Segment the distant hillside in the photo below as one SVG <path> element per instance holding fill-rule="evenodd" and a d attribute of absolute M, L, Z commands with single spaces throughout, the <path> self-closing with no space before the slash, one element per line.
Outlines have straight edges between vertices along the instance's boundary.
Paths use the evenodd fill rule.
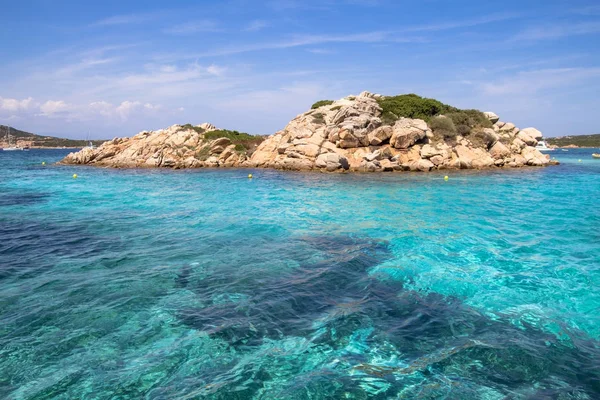
<path fill-rule="evenodd" d="M 580 147 L 600 147 L 600 134 L 593 134 L 591 135 L 579 135 L 567 136 L 551 138 L 547 138 L 546 140 L 548 144 L 557 146 L 562 147 L 572 145 Z"/>
<path fill-rule="evenodd" d="M 84 140 L 77 140 L 53 137 L 51 136 L 42 136 L 10 127 L 10 135 L 14 137 L 14 139 L 19 146 L 40 147 L 72 147 L 76 148 L 88 146 L 88 141 Z M 0 125 L 0 147 L 7 147 L 8 143 L 7 144 L 6 136 L 9 131 L 9 127 L 4 125 Z M 92 143 L 97 147 L 106 140 L 93 140 Z"/>

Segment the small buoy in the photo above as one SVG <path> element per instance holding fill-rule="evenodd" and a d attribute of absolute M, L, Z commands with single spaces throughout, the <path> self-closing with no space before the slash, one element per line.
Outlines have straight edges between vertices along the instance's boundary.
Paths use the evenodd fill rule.
<path fill-rule="evenodd" d="M 444 176 L 444 180 L 447 181 L 448 181 L 449 177 L 448 176 Z"/>
<path fill-rule="evenodd" d="M 46 162 L 43 162 L 40 164 L 45 165 L 46 165 Z"/>
<path fill-rule="evenodd" d="M 73 179 L 77 179 L 78 175 L 77 174 L 73 174 Z"/>
<path fill-rule="evenodd" d="M 253 178 L 253 176 L 254 175 L 250 174 L 248 176 L 249 179 Z"/>
<path fill-rule="evenodd" d="M 578 162 L 581 162 L 581 159 L 579 159 Z"/>

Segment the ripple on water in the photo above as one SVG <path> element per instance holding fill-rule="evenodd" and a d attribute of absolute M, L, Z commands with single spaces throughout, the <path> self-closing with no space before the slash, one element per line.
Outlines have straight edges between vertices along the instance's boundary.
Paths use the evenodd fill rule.
<path fill-rule="evenodd" d="M 0 166 L 6 171 L 0 184 L 0 398 L 275 398 L 279 399 L 318 398 L 596 398 L 600 396 L 599 296 L 600 238 L 597 228 L 600 218 L 595 202 L 600 192 L 600 171 L 595 164 L 566 162 L 557 169 L 536 169 L 498 173 L 455 173 L 447 183 L 441 175 L 331 175 L 252 171 L 257 180 L 247 181 L 248 171 L 118 171 L 71 167 L 29 167 L 52 158 L 33 150 L 29 155 L 0 156 Z M 81 179 L 68 179 L 76 171 Z"/>

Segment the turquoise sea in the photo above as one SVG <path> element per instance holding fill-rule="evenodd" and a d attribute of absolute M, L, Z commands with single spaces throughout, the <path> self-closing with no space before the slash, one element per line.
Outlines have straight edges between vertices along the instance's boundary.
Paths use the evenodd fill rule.
<path fill-rule="evenodd" d="M 450 171 L 447 183 L 443 173 L 347 174 L 294 173 L 263 170 L 120 170 L 52 165 L 69 150 L 34 150 L 27 152 L 0 152 L 0 398 L 7 399 L 539 399 L 600 399 L 600 160 L 591 159 L 592 149 L 553 152 L 561 166 L 484 172 Z"/>

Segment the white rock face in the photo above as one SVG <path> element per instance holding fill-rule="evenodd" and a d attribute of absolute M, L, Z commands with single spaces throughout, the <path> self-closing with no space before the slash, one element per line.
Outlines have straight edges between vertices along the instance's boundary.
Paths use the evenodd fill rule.
<path fill-rule="evenodd" d="M 487 111 L 489 112 L 484 112 L 484 114 L 490 121 L 493 124 L 499 121 L 500 117 L 496 114 L 493 112 L 491 112 Z"/>

